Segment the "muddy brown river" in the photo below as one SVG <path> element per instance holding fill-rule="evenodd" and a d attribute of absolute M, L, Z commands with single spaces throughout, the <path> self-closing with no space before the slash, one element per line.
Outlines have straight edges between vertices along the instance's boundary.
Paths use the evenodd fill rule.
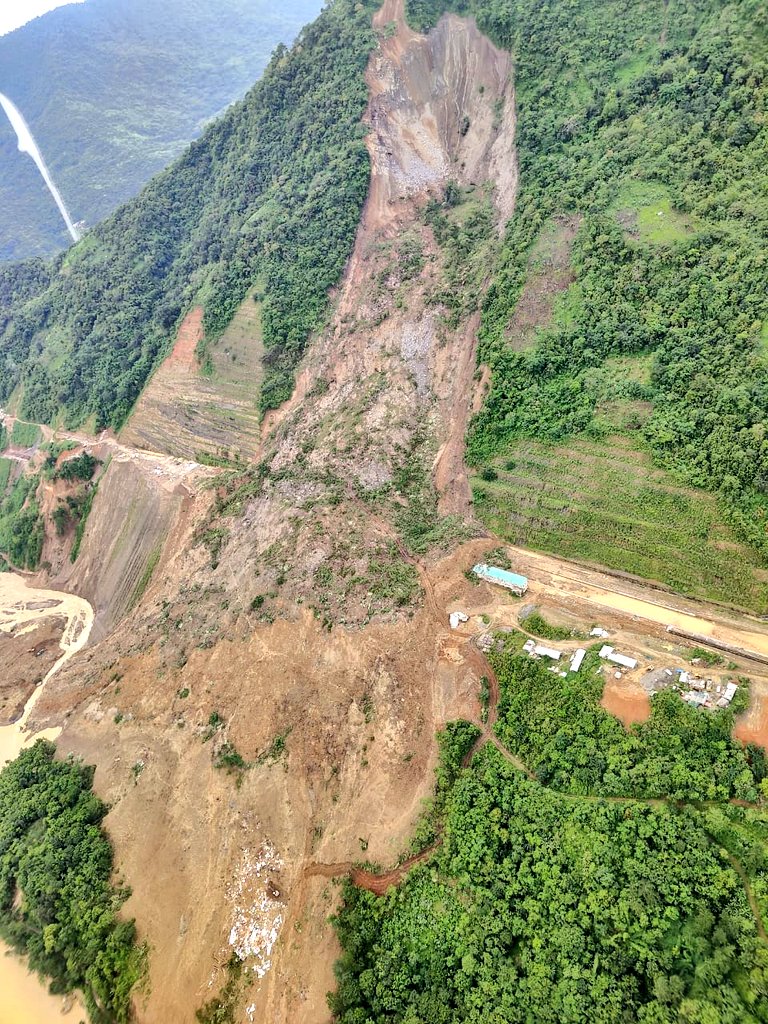
<path fill-rule="evenodd" d="M 95 613 L 88 602 L 73 595 L 28 586 L 24 578 L 12 573 L 0 573 L 0 631 L 9 632 L 16 627 L 30 626 L 50 615 L 66 616 L 67 624 L 60 641 L 61 655 L 28 700 L 21 718 L 14 724 L 0 728 L 0 766 L 15 758 L 23 748 L 43 736 L 54 740 L 61 729 L 51 729 L 32 734 L 27 728 L 28 719 L 45 686 L 60 668 L 87 643 Z M 50 996 L 46 988 L 26 967 L 24 961 L 12 955 L 0 943 L 0 1024 L 55 1024 L 62 1020 L 63 998 Z M 63 1019 L 74 1023 L 85 1019 L 85 1014 L 77 1004 Z"/>

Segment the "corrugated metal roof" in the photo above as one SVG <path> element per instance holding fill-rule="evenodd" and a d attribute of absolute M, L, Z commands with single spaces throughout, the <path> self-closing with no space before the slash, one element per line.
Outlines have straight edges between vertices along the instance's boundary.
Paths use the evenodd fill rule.
<path fill-rule="evenodd" d="M 559 660 L 561 653 L 559 650 L 543 645 L 536 645 L 533 650 L 537 655 L 541 656 L 548 657 L 554 660 Z"/>
<path fill-rule="evenodd" d="M 571 671 L 576 672 L 580 669 L 582 663 L 586 655 L 586 649 L 577 649 L 574 654 L 571 660 Z"/>
<path fill-rule="evenodd" d="M 524 576 L 493 566 L 489 566 L 485 564 L 478 564 L 473 567 L 473 572 L 477 575 L 485 577 L 505 585 L 512 585 L 518 587 L 528 587 L 528 579 Z"/>

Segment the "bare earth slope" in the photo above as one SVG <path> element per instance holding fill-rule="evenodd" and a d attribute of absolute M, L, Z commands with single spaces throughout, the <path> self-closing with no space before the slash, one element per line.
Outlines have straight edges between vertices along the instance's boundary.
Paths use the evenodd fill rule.
<path fill-rule="evenodd" d="M 203 336 L 202 307 L 194 307 L 182 321 L 173 350 L 152 377 L 120 435 L 122 442 L 185 458 L 197 458 L 202 451 L 211 455 L 241 454 L 246 457 L 253 456 L 259 444 L 259 420 L 256 405 L 261 374 L 261 342 L 260 309 L 249 294 L 235 315 L 233 322 L 214 348 L 209 375 L 202 374 L 196 356 L 196 349 Z"/>
<path fill-rule="evenodd" d="M 436 729 L 449 719 L 474 712 L 479 684 L 476 658 L 450 631 L 433 593 L 441 571 L 417 568 L 426 603 L 419 609 L 379 597 L 378 565 L 409 564 L 398 554 L 397 506 L 372 507 L 359 497 L 392 480 L 414 456 L 434 463 L 444 509 L 464 515 L 470 502 L 462 461 L 464 431 L 472 400 L 476 317 L 473 308 L 450 320 L 438 296 L 446 260 L 422 214 L 428 198 L 440 199 L 449 179 L 465 187 L 468 205 L 488 204 L 484 184 L 492 182 L 493 237 L 513 209 L 515 195 L 514 104 L 508 57 L 493 48 L 472 23 L 446 17 L 427 39 L 406 30 L 401 3 L 388 2 L 376 18 L 379 28 L 395 20 L 396 34 L 384 33 L 369 66 L 372 181 L 358 237 L 328 330 L 310 344 L 293 399 L 264 425 L 260 453 L 272 472 L 262 488 L 246 492 L 234 517 L 200 523 L 211 498 L 203 492 L 165 520 L 176 524 L 137 607 L 115 633 L 65 669 L 36 711 L 40 722 L 70 716 L 59 744 L 97 762 L 96 786 L 113 807 L 108 820 L 120 867 L 135 892 L 128 907 L 151 946 L 150 989 L 138 1016 L 145 1022 L 186 1020 L 220 985 L 230 939 L 252 932 L 246 1000 L 253 1020 L 325 1022 L 336 944 L 326 919 L 336 900 L 333 883 L 303 877 L 309 860 L 343 862 L 366 856 L 389 864 L 404 848 L 431 784 Z M 101 484 L 83 550 L 84 566 L 66 585 L 87 585 L 93 604 L 110 573 L 98 575 L 95 552 L 128 560 L 161 542 L 119 523 L 144 485 L 124 467 L 112 486 Z M 121 440 L 190 456 L 196 449 L 199 415 L 184 424 L 162 403 L 201 386 L 196 369 L 176 353 L 157 374 Z M 240 784 L 212 763 L 226 739 L 253 765 Z M 305 608 L 326 595 L 317 572 L 330 565 L 347 590 L 327 586 L 331 633 Z M 415 273 L 404 273 L 400 242 L 407 235 L 423 255 Z M 194 530 L 223 537 L 212 567 L 206 549 L 192 543 Z M 207 440 L 230 449 L 240 441 L 238 422 L 226 437 Z M 258 594 L 275 593 L 260 612 L 248 610 Z M 226 723 L 206 741 L 213 711 Z M 287 751 L 272 760 L 277 736 Z"/>

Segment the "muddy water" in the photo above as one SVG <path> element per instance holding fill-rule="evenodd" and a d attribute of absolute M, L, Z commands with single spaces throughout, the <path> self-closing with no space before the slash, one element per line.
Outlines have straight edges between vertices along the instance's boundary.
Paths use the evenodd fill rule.
<path fill-rule="evenodd" d="M 40 736 L 55 739 L 60 730 L 50 730 L 34 735 L 27 732 L 26 725 L 32 710 L 47 683 L 66 662 L 86 645 L 93 623 L 94 613 L 89 603 L 82 598 L 60 592 L 28 587 L 24 579 L 13 573 L 0 573 L 0 631 L 10 632 L 13 628 L 29 626 L 51 615 L 66 616 L 67 624 L 60 641 L 61 655 L 28 700 L 21 718 L 14 724 L 0 728 L 0 766 L 17 756 L 21 749 Z"/>
<path fill-rule="evenodd" d="M 55 1024 L 62 1021 L 75 1024 L 85 1017 L 78 1005 L 70 1011 L 66 1016 L 62 1017 L 63 1000 L 61 996 L 51 996 L 35 975 L 29 972 L 22 960 L 8 952 L 4 946 L 0 943 L 0 1024 Z"/>
<path fill-rule="evenodd" d="M 0 766 L 17 756 L 22 748 L 41 736 L 54 739 L 61 730 L 51 729 L 35 734 L 28 732 L 26 726 L 29 716 L 43 689 L 55 673 L 76 653 L 86 645 L 93 622 L 93 610 L 88 602 L 72 595 L 29 587 L 19 575 L 0 572 L 0 631 L 7 632 L 16 627 L 24 628 L 50 615 L 66 616 L 67 624 L 60 641 L 61 655 L 28 700 L 21 718 L 12 725 L 0 728 Z M 22 960 L 6 955 L 7 949 L 0 943 L 0 1024 L 54 1024 L 62 1019 L 62 998 L 50 996 L 36 976 L 28 972 Z M 85 1014 L 77 1007 L 63 1019 L 74 1022 L 84 1018 Z"/>

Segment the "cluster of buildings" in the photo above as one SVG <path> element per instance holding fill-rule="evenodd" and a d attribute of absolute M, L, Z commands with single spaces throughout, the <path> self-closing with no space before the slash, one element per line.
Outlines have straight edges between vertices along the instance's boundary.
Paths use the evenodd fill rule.
<path fill-rule="evenodd" d="M 731 681 L 719 682 L 713 679 L 700 677 L 688 671 L 680 669 L 664 668 L 646 676 L 643 681 L 651 697 L 660 690 L 672 687 L 679 690 L 682 699 L 693 706 L 711 709 L 719 708 L 724 709 L 730 705 L 738 689 L 738 684 Z"/>
<path fill-rule="evenodd" d="M 539 643 L 532 639 L 528 639 L 523 646 L 523 650 L 535 659 L 550 659 L 557 664 L 563 655 L 561 651 L 543 644 Z M 569 669 L 573 672 L 578 672 L 586 655 L 586 649 L 579 648 L 571 655 Z M 566 676 L 566 671 L 560 671 L 561 676 Z M 556 666 L 552 666 L 552 671 L 557 671 Z"/>
<path fill-rule="evenodd" d="M 659 690 L 673 686 L 680 691 L 682 699 L 694 706 L 713 708 L 726 708 L 731 704 L 739 685 L 730 681 L 718 682 L 712 679 L 701 678 L 683 669 L 666 668 L 646 673 L 641 680 L 651 698 Z M 522 649 L 532 658 L 550 661 L 549 670 L 564 678 L 569 671 L 578 673 L 586 656 L 586 649 L 579 648 L 569 656 L 568 668 L 563 662 L 564 652 L 529 637 Z M 528 589 L 528 579 L 524 576 L 495 566 L 479 563 L 472 568 L 473 574 L 481 580 L 501 586 L 518 596 L 523 596 Z M 603 643 L 598 655 L 614 673 L 617 679 L 622 678 L 623 672 L 637 670 L 638 660 L 621 653 L 608 643 Z M 477 638 L 478 647 L 486 653 L 494 648 L 502 650 L 505 642 L 489 633 Z M 456 629 L 469 618 L 463 613 L 456 611 L 450 614 L 450 626 Z M 596 625 L 590 632 L 590 637 L 604 641 L 609 638 L 609 631 Z"/>

